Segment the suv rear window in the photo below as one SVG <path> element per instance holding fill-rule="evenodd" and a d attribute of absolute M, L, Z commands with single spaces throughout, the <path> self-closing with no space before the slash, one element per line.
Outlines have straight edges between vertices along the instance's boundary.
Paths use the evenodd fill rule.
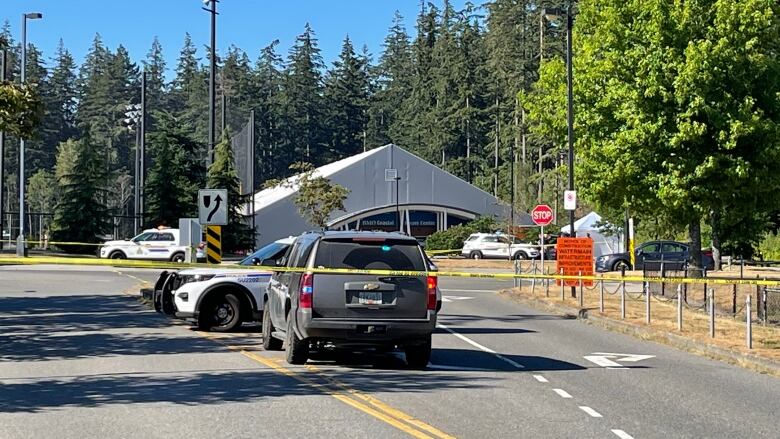
<path fill-rule="evenodd" d="M 315 267 L 332 268 L 420 271 L 427 271 L 419 246 L 415 241 L 403 240 L 381 240 L 373 241 L 367 240 L 339 239 L 337 240 L 322 240 L 319 245 L 314 263 Z"/>

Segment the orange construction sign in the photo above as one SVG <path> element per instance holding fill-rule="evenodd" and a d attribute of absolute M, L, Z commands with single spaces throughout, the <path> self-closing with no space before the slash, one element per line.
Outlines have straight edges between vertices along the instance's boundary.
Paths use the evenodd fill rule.
<path fill-rule="evenodd" d="M 568 276 L 593 276 L 594 272 L 593 251 L 593 241 L 590 237 L 576 238 L 562 237 L 557 240 L 556 248 L 557 252 L 556 269 L 556 274 Z M 563 281 L 565 286 L 578 286 L 580 281 L 573 279 L 557 279 L 556 282 L 559 287 Z M 584 280 L 582 285 L 590 287 L 593 286 L 593 280 Z"/>

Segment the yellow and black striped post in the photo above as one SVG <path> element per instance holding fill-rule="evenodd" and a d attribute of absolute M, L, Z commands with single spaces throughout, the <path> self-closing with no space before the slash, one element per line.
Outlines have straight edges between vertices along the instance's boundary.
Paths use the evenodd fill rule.
<path fill-rule="evenodd" d="M 207 262 L 213 264 L 221 264 L 222 252 L 221 226 L 207 226 L 206 236 L 207 248 Z"/>

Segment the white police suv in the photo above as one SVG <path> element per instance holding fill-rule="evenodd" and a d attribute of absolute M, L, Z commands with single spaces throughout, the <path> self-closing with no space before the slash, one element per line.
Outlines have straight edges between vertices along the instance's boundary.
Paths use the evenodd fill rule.
<path fill-rule="evenodd" d="M 137 236 L 128 240 L 115 240 L 105 242 L 100 249 L 100 257 L 111 259 L 129 259 L 156 260 L 178 262 L 184 262 L 186 246 L 181 245 L 179 229 L 161 227 L 145 230 Z M 200 260 L 205 260 L 205 247 L 202 242 L 197 248 L 196 257 Z"/>
<path fill-rule="evenodd" d="M 157 311 L 183 319 L 194 319 L 201 330 L 211 330 L 221 332 L 230 331 L 240 326 L 242 322 L 261 321 L 263 300 L 272 272 L 243 268 L 198 268 L 162 273 L 155 286 L 154 303 Z M 266 246 L 243 259 L 238 265 L 249 266 L 256 265 L 275 266 L 277 261 L 285 254 L 296 238 L 284 238 Z"/>

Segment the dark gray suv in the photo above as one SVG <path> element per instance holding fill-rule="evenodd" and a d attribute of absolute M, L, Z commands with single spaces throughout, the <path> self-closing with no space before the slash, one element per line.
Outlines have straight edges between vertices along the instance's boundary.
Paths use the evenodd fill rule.
<path fill-rule="evenodd" d="M 431 336 L 435 329 L 437 313 L 442 304 L 436 277 L 428 275 L 432 268 L 415 238 L 395 233 L 375 232 L 347 232 L 327 231 L 306 233 L 298 237 L 282 262 L 288 268 L 300 268 L 301 272 L 276 272 L 270 281 L 263 308 L 263 347 L 268 350 L 281 349 L 284 341 L 287 361 L 293 365 L 307 362 L 311 350 L 372 348 L 384 351 L 400 348 L 405 352 L 408 366 L 415 368 L 426 368 L 431 354 Z M 364 274 L 359 270 L 421 271 L 421 275 L 386 275 Z M 345 269 L 351 271 L 334 273 L 317 273 L 316 269 Z"/>

